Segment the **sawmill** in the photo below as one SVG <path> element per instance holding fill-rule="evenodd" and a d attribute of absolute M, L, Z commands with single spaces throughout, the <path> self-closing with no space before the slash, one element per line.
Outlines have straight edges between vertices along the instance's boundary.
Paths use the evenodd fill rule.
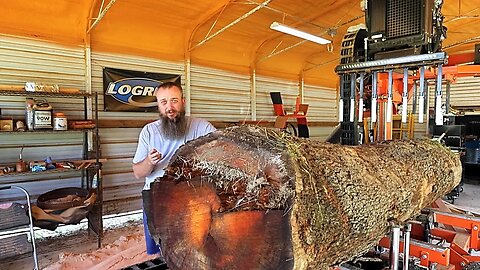
<path fill-rule="evenodd" d="M 475 0 L 294 0 L 202 0 L 170 1 L 128 0 L 3 1 L 0 28 L 0 269 L 105 269 L 240 270 L 249 269 L 382 270 L 480 270 L 480 31 L 480 4 Z"/>

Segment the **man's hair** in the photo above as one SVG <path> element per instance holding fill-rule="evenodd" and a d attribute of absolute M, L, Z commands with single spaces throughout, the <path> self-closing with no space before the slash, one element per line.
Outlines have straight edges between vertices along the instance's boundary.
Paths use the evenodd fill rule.
<path fill-rule="evenodd" d="M 174 82 L 165 82 L 161 84 L 156 88 L 156 92 L 157 91 L 160 89 L 169 89 L 173 87 L 177 87 L 181 92 L 182 96 L 183 99 L 183 89 L 180 83 Z"/>

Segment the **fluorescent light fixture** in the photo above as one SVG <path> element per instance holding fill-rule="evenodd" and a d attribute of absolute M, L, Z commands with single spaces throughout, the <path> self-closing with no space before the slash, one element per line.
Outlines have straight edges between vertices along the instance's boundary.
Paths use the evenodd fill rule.
<path fill-rule="evenodd" d="M 331 41 L 320 37 L 315 35 L 310 34 L 288 26 L 281 24 L 277 22 L 273 22 L 270 26 L 271 29 L 282 32 L 288 34 L 320 44 L 327 44 L 331 43 Z"/>

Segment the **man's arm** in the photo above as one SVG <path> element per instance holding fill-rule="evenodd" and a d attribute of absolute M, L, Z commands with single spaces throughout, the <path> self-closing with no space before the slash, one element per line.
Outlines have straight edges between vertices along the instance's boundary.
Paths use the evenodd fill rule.
<path fill-rule="evenodd" d="M 147 156 L 143 161 L 136 163 L 134 163 L 132 167 L 133 167 L 134 176 L 138 179 L 143 178 L 151 174 L 155 166 L 161 159 L 161 154 L 162 153 L 158 152 L 155 148 L 151 150 L 150 151 Z"/>

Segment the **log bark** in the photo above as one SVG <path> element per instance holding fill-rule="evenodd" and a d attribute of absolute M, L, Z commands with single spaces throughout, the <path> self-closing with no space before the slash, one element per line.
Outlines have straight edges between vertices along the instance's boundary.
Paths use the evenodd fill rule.
<path fill-rule="evenodd" d="M 167 169 L 165 176 L 156 180 L 144 197 L 150 232 L 161 242 L 164 257 L 170 269 L 325 269 L 362 254 L 379 241 L 387 232 L 391 223 L 401 223 L 414 216 L 423 208 L 455 187 L 461 179 L 461 165 L 458 156 L 432 140 L 406 141 L 393 141 L 361 146 L 344 146 L 297 138 L 268 129 L 251 126 L 240 126 L 218 131 L 188 143 L 178 150 Z"/>

